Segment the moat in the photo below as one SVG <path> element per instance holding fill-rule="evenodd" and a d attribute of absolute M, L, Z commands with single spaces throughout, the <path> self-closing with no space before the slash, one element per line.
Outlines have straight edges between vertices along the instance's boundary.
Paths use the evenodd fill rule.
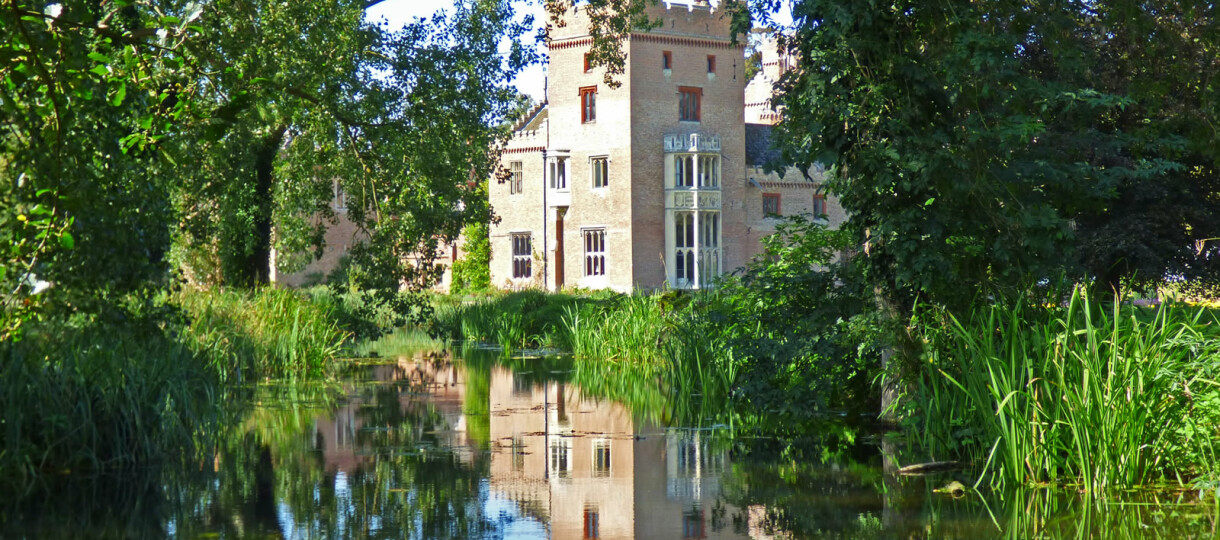
<path fill-rule="evenodd" d="M 749 451 L 757 441 L 736 437 L 726 425 L 667 425 L 666 415 L 641 412 L 620 401 L 586 395 L 572 380 L 563 359 L 500 359 L 495 352 L 467 349 L 463 352 L 432 350 L 354 362 L 343 382 L 302 384 L 264 382 L 248 390 L 245 403 L 223 419 L 208 455 L 118 477 L 78 478 L 70 473 L 50 481 L 20 505 L 2 509 L 0 538 L 330 538 L 679 539 L 1153 537 L 1213 537 L 1220 508 L 1196 502 L 1200 493 L 1175 491 L 1118 496 L 1103 504 L 1060 490 L 982 496 L 972 491 L 959 498 L 934 490 L 957 476 L 901 477 L 884 473 L 881 445 L 857 444 L 861 449 L 814 464 Z"/>

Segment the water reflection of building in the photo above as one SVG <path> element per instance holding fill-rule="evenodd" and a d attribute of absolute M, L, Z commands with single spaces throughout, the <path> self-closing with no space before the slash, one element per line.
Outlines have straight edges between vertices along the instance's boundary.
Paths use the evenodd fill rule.
<path fill-rule="evenodd" d="M 363 393 L 347 388 L 348 400 L 330 412 L 315 419 L 313 429 L 314 448 L 321 452 L 327 473 L 342 471 L 350 472 L 366 462 L 374 459 L 373 442 L 361 442 L 360 433 L 371 434 L 403 427 L 383 425 L 375 419 L 371 424 L 369 410 L 376 406 L 393 406 L 404 417 L 434 416 L 435 423 L 430 427 L 428 437 L 434 437 L 437 445 L 449 449 L 462 463 L 471 464 L 478 455 L 467 433 L 466 416 L 463 412 L 465 386 L 460 368 L 449 357 L 420 353 L 412 357 L 402 357 L 397 362 L 369 367 L 373 372 L 370 378 L 392 392 L 378 394 L 376 386 Z M 393 403 L 378 403 L 385 399 L 393 399 Z"/>
<path fill-rule="evenodd" d="M 727 464 L 726 452 L 712 450 L 703 431 L 665 430 L 638 425 L 622 404 L 585 398 L 575 386 L 553 382 L 532 384 L 527 376 L 502 368 L 493 368 L 490 384 L 490 429 L 493 448 L 491 463 L 491 488 L 498 495 L 513 500 L 524 513 L 550 524 L 551 538 L 558 540 L 594 538 L 618 539 L 647 538 L 746 538 L 749 513 L 719 503 L 719 475 Z M 740 515 L 740 525 L 734 528 L 732 515 Z"/>

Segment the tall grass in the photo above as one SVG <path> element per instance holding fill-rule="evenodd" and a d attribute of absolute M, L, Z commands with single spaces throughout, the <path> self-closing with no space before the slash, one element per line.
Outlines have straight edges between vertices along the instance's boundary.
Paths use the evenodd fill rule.
<path fill-rule="evenodd" d="M 1035 483 L 1069 483 L 1092 492 L 1168 479 L 1179 481 L 1214 473 L 1220 414 L 1220 342 L 1216 322 L 1206 311 L 1163 306 L 1150 311 L 1114 306 L 1103 307 L 1078 290 L 1064 308 L 1028 308 L 1017 303 L 985 305 L 963 321 L 942 313 L 948 332 L 931 335 L 931 352 L 915 385 L 916 402 L 924 407 L 915 435 L 937 459 L 943 454 L 963 455 L 982 467 L 996 485 Z"/>
<path fill-rule="evenodd" d="M 67 318 L 42 320 L 29 328 L 25 340 L 0 344 L 0 485 L 17 486 L 0 495 L 17 495 L 34 480 L 47 473 L 117 471 L 152 464 L 172 456 L 189 457 L 198 439 L 220 414 L 218 393 L 225 390 L 221 385 L 270 377 L 310 376 L 326 373 L 346 336 L 331 319 L 330 310 L 289 291 L 266 289 L 254 292 L 212 291 L 182 293 L 166 303 L 164 297 L 117 306 L 107 315 L 77 314 Z"/>
<path fill-rule="evenodd" d="M 567 349 L 571 345 L 562 331 L 562 319 L 567 308 L 599 301 L 593 298 L 564 294 L 551 294 L 530 290 L 478 299 L 460 304 L 447 303 L 436 307 L 435 333 L 448 339 L 497 344 L 507 352 L 523 349 L 550 347 Z"/>
<path fill-rule="evenodd" d="M 23 487 L 43 473 L 115 470 L 160 461 L 173 452 L 191 448 L 194 436 L 215 417 L 215 380 L 192 350 L 159 328 L 131 324 L 81 327 L 38 325 L 23 342 L 0 344 L 4 361 L 0 369 L 0 421 L 4 440 L 0 452 L 0 483 L 9 486 L 3 493 L 19 497 Z"/>
<path fill-rule="evenodd" d="M 583 296 L 526 291 L 459 304 L 442 305 L 437 308 L 437 325 L 440 334 L 456 339 L 497 344 L 507 352 L 524 348 L 550 347 L 572 352 L 576 358 L 574 378 L 589 394 L 623 400 L 639 413 L 687 422 L 700 422 L 714 411 L 726 411 L 737 367 L 707 321 L 690 307 L 689 297 L 675 303 L 671 295 L 622 295 L 606 292 Z"/>
<path fill-rule="evenodd" d="M 280 289 L 264 289 L 252 292 L 225 290 L 212 290 L 184 293 L 177 298 L 177 302 L 186 312 L 191 320 L 187 334 L 193 345 L 209 360 L 224 382 L 239 382 L 258 377 L 298 377 L 323 375 L 331 368 L 331 362 L 349 336 L 337 324 L 330 306 L 310 301 L 297 292 Z"/>

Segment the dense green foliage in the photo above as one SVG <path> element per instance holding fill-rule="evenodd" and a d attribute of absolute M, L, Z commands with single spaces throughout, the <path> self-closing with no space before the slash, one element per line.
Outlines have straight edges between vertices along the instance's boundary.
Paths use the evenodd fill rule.
<path fill-rule="evenodd" d="M 846 234 L 797 215 L 777 226 L 776 233 L 764 239 L 763 252 L 740 273 L 722 280 L 714 291 L 698 300 L 697 310 L 703 312 L 705 323 L 700 334 L 717 336 L 723 343 L 716 349 L 738 372 L 736 395 L 758 414 L 794 427 L 813 418 L 835 417 L 847 410 L 857 413 L 877 410 L 871 382 L 878 369 L 876 352 L 871 340 L 872 309 L 854 261 L 844 258 L 844 250 L 850 245 Z"/>
<path fill-rule="evenodd" d="M 462 247 L 463 256 L 453 263 L 451 268 L 452 278 L 450 293 L 455 295 L 486 292 L 491 289 L 490 272 L 491 249 L 490 245 L 489 226 L 485 223 L 474 223 L 463 229 L 462 236 L 466 241 Z"/>
<path fill-rule="evenodd" d="M 204 362 L 196 361 L 196 352 L 150 321 L 137 321 L 121 324 L 32 326 L 25 340 L 0 344 L 3 360 L 0 376 L 0 427 L 4 439 L 0 451 L 0 483 L 6 484 L 6 496 L 18 496 L 38 474 L 111 470 L 151 464 L 167 458 L 173 459 L 192 447 L 193 438 L 215 418 L 216 392 L 211 375 Z"/>
<path fill-rule="evenodd" d="M 191 321 L 187 337 L 195 348 L 205 354 L 214 369 L 224 382 L 237 382 L 255 380 L 259 377 L 297 377 L 321 375 L 334 368 L 331 363 L 349 334 L 339 327 L 333 310 L 324 304 L 310 301 L 301 294 L 291 291 L 267 288 L 253 292 L 230 290 L 208 290 L 181 294 L 177 301 Z"/>
<path fill-rule="evenodd" d="M 352 252 L 362 270 L 359 285 L 383 305 L 401 308 L 400 285 L 419 291 L 437 280 L 436 247 L 456 238 L 464 225 L 490 220 L 485 191 L 474 178 L 489 178 L 497 171 L 498 149 L 522 103 L 507 82 L 534 57 L 530 44 L 520 38 L 529 21 L 515 21 L 510 1 L 461 1 L 450 14 L 392 29 L 364 20 L 364 1 L 256 2 L 149 0 L 100 4 L 16 2 L 0 13 L 0 110 L 5 128 L 0 134 L 0 238 L 7 247 L 0 264 L 5 339 L 29 319 L 72 312 L 110 310 L 126 292 L 163 290 L 174 270 L 199 283 L 248 286 L 267 282 L 274 246 L 282 269 L 290 269 L 322 250 L 322 229 L 336 218 L 330 203 L 341 202 L 368 240 Z M 498 54 L 503 37 L 514 43 L 507 55 Z"/>
<path fill-rule="evenodd" d="M 917 294 L 937 302 L 969 302 L 979 286 L 1021 291 L 1039 279 L 1065 273 L 1114 286 L 1128 279 L 1153 284 L 1171 275 L 1202 285 L 1220 274 L 1208 239 L 1220 236 L 1220 217 L 1213 210 L 1220 185 L 1216 123 L 1220 108 L 1214 85 L 1220 68 L 1215 52 L 1220 44 L 1213 4 L 1202 2 L 1103 2 L 1094 4 L 1001 2 L 857 2 L 809 0 L 794 2 L 795 32 L 787 43 L 801 64 L 784 78 L 781 102 L 786 111 L 779 141 L 787 158 L 804 167 L 819 161 L 835 168 L 830 188 L 851 216 L 848 226 L 858 244 L 866 247 L 870 279 L 906 307 Z"/>
<path fill-rule="evenodd" d="M 921 446 L 937 457 L 966 457 L 983 468 L 996 484 L 1067 482 L 1094 493 L 1112 487 L 1131 487 L 1165 479 L 1186 481 L 1202 476 L 1214 479 L 1219 437 L 1220 408 L 1220 323 L 1211 312 L 1180 307 L 1138 308 L 1103 307 L 1079 292 L 1063 307 L 1027 306 L 1021 303 L 983 305 L 962 320 L 934 309 L 923 326 L 930 344 L 909 405 Z"/>
<path fill-rule="evenodd" d="M 199 435 L 209 429 L 220 412 L 218 401 L 231 388 L 220 383 L 251 382 L 270 377 L 300 377 L 333 371 L 331 361 L 348 335 L 336 326 L 331 311 L 291 291 L 266 289 L 255 292 L 213 291 L 182 293 L 167 303 L 162 299 L 124 308 L 129 317 L 105 319 L 82 316 L 30 325 L 23 340 L 0 343 L 1 406 L 0 482 L 13 485 L 15 493 L 41 474 L 68 471 L 98 473 L 152 465 L 168 459 L 191 458 Z"/>

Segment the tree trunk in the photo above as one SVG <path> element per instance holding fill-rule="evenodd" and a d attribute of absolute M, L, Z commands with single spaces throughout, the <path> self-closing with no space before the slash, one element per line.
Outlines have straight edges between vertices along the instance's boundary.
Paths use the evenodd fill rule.
<path fill-rule="evenodd" d="M 242 273 L 245 286 L 256 287 L 268 284 L 270 279 L 274 201 L 274 170 L 275 162 L 284 140 L 286 128 L 278 127 L 264 141 L 256 151 L 255 160 L 256 184 L 255 189 L 253 235 L 254 244 L 247 255 Z"/>
<path fill-rule="evenodd" d="M 897 355 L 899 338 L 896 334 L 899 324 L 897 320 L 897 307 L 891 296 L 878 287 L 875 291 L 877 307 L 882 316 L 883 324 L 883 331 L 886 336 L 886 340 L 880 352 L 880 359 L 882 372 L 880 413 L 879 418 L 883 423 L 893 425 L 898 421 L 897 408 L 900 393 L 899 385 L 904 374 L 901 365 L 894 365 L 895 359 Z"/>

